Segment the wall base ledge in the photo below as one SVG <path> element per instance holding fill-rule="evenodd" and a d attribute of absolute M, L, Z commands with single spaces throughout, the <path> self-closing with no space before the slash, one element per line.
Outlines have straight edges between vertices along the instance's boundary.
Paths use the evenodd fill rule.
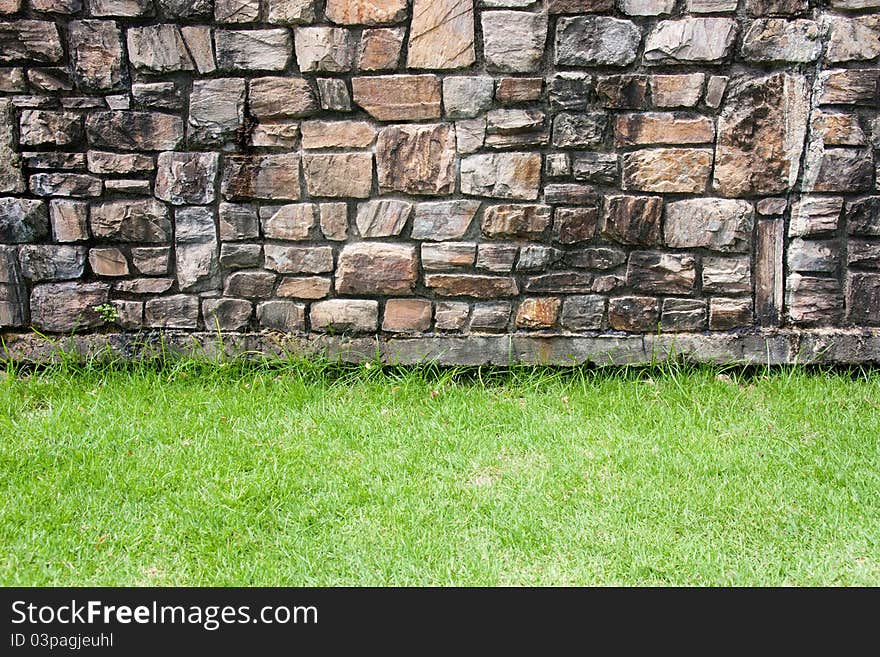
<path fill-rule="evenodd" d="M 182 355 L 217 357 L 220 353 L 285 358 L 301 357 L 310 358 L 324 357 L 342 362 L 380 361 L 390 365 L 413 365 L 427 363 L 462 366 L 527 364 L 568 366 L 584 364 L 603 366 L 649 364 L 675 357 L 706 363 L 771 365 L 790 364 L 880 364 L 880 329 L 814 329 L 810 330 L 764 330 L 730 333 L 620 334 L 497 334 L 390 336 L 339 336 L 317 335 L 300 336 L 266 332 L 224 334 L 167 330 L 135 333 L 121 332 L 48 337 L 32 333 L 3 333 L 0 360 L 33 363 L 57 361 L 64 354 L 82 359 L 120 358 L 133 360 L 158 356 L 164 351 Z"/>

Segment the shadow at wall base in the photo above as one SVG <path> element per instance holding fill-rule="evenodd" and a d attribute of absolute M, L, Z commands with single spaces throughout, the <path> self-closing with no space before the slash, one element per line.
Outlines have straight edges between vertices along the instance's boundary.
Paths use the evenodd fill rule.
<path fill-rule="evenodd" d="M 598 366 L 648 365 L 676 358 L 705 363 L 767 365 L 801 364 L 880 365 L 880 329 L 817 329 L 809 330 L 759 330 L 731 333 L 687 333 L 642 335 L 612 334 L 581 335 L 537 334 L 451 336 L 447 335 L 376 337 L 312 335 L 307 336 L 276 333 L 196 333 L 179 331 L 125 332 L 48 337 L 32 333 L 2 333 L 0 362 L 45 363 L 66 359 L 96 361 L 116 359 L 133 360 L 153 358 L 165 355 L 217 358 L 235 356 L 281 358 L 322 358 L 346 363 L 379 362 L 389 365 L 414 365 L 431 363 L 448 366 L 505 365 L 540 365 L 571 366 L 587 364 Z"/>

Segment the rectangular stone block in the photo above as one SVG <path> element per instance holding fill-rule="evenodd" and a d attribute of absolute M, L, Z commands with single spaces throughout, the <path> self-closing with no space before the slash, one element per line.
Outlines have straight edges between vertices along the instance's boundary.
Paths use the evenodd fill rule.
<path fill-rule="evenodd" d="M 300 158 L 297 153 L 243 156 L 225 156 L 221 188 L 223 196 L 230 200 L 243 199 L 296 200 L 300 199 Z"/>
<path fill-rule="evenodd" d="M 441 95 L 439 79 L 433 75 L 393 75 L 387 76 L 356 77 L 352 79 L 353 101 L 363 108 L 366 112 L 379 121 L 412 121 L 441 118 Z"/>
<path fill-rule="evenodd" d="M 537 199 L 539 192 L 542 159 L 539 153 L 499 153 L 475 155 L 463 158 L 461 162 L 461 189 L 463 194 L 499 198 L 531 200 Z"/>
<path fill-rule="evenodd" d="M 354 152 L 352 153 L 307 153 L 303 155 L 303 165 L 306 185 L 310 195 L 320 197 L 334 197 L 367 198 L 371 194 L 373 173 L 373 154 L 368 152 Z"/>
<path fill-rule="evenodd" d="M 690 193 L 695 194 L 705 192 L 712 169 L 713 155 L 711 150 L 679 148 L 654 148 L 623 154 L 622 159 L 622 189 L 666 193 Z"/>
<path fill-rule="evenodd" d="M 758 322 L 763 326 L 775 326 L 779 324 L 783 303 L 784 274 L 783 270 L 784 224 L 782 218 L 760 219 L 757 225 L 755 251 L 755 311 Z"/>

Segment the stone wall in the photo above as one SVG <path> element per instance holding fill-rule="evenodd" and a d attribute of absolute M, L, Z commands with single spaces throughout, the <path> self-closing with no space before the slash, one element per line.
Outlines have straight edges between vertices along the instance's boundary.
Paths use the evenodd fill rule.
<path fill-rule="evenodd" d="M 878 193 L 880 0 L 325 0 L 0 0 L 0 326 L 9 345 L 34 328 L 45 334 L 144 335 L 157 330 L 272 336 L 352 336 L 439 354 L 443 344 L 472 345 L 449 362 L 498 361 L 496 350 L 479 357 L 484 345 L 551 339 L 555 361 L 588 359 L 604 339 L 616 344 L 660 334 L 689 345 L 733 345 L 731 356 L 761 357 L 769 336 L 857 335 L 869 360 L 876 357 L 880 322 L 880 197 Z"/>

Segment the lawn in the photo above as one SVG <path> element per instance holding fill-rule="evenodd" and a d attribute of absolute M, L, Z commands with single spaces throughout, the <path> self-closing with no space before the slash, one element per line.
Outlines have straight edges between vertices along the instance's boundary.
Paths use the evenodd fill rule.
<path fill-rule="evenodd" d="M 377 366 L 213 364 L 190 360 L 156 366 L 57 367 L 35 372 L 9 370 L 0 379 L 0 585 L 880 585 L 880 372 L 785 370 L 747 371 L 670 364 L 652 369 L 584 370 L 384 370 Z"/>

